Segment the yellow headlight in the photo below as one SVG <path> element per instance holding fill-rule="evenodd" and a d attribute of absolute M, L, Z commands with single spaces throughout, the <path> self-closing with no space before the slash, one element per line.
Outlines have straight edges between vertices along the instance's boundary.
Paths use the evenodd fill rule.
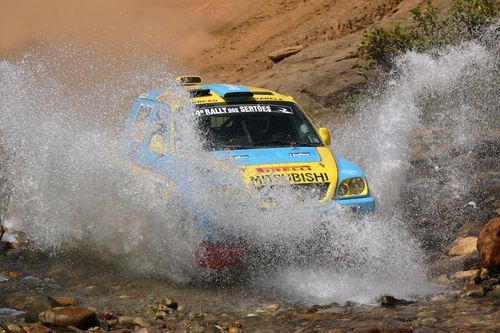
<path fill-rule="evenodd" d="M 351 178 L 343 180 L 338 187 L 337 193 L 339 197 L 351 196 L 364 195 L 368 193 L 366 183 L 364 179 L 360 177 L 354 177 L 356 178 Z"/>
<path fill-rule="evenodd" d="M 359 195 L 360 194 L 364 191 L 365 186 L 364 182 L 362 178 L 357 177 L 355 178 L 350 179 L 349 183 L 349 187 L 351 194 L 355 195 Z"/>
<path fill-rule="evenodd" d="M 339 196 L 343 196 L 347 195 L 349 191 L 349 186 L 348 188 L 347 184 L 344 183 L 340 185 L 338 189 L 338 194 Z"/>

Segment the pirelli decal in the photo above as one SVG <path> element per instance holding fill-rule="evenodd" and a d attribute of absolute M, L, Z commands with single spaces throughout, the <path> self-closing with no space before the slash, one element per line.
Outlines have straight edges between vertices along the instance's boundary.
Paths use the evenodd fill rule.
<path fill-rule="evenodd" d="M 319 172 L 293 172 L 289 173 L 281 173 L 261 174 L 257 174 L 250 177 L 250 182 L 255 186 L 262 186 L 275 185 L 282 184 L 286 182 L 294 184 L 316 183 L 320 183 L 329 182 L 329 178 L 327 173 Z"/>
<path fill-rule="evenodd" d="M 256 172 L 259 173 L 280 172 L 301 171 L 311 171 L 312 169 L 310 165 L 304 165 L 300 166 L 287 166 L 267 167 L 260 167 L 256 168 Z"/>

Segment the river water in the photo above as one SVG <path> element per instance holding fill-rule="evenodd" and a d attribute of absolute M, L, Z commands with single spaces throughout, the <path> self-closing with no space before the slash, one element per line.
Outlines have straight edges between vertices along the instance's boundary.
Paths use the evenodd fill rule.
<path fill-rule="evenodd" d="M 403 201 L 411 158 L 411 143 L 415 133 L 424 125 L 443 129 L 440 142 L 432 141 L 430 152 L 445 141 L 452 145 L 476 140 L 486 130 L 498 128 L 498 54 L 482 42 L 471 42 L 437 52 L 432 56 L 410 52 L 398 58 L 394 70 L 383 77 L 356 105 L 357 112 L 346 124 L 329 123 L 333 138 L 332 150 L 360 164 L 367 174 L 378 208 L 375 214 L 356 219 L 339 212 L 319 215 L 315 210 L 298 209 L 292 195 L 280 193 L 283 210 L 267 211 L 227 201 L 200 177 L 200 168 L 206 173 L 214 170 L 196 144 L 186 138 L 198 169 L 187 171 L 183 165 L 173 166 L 196 193 L 177 192 L 167 201 L 150 196 L 151 181 L 131 174 L 129 166 L 121 154 L 121 129 L 134 98 L 151 87 L 165 86 L 178 93 L 172 79 L 174 70 L 162 60 L 140 58 L 124 71 L 118 58 L 95 58 L 90 50 L 82 50 L 69 46 L 42 51 L 33 51 L 16 60 L 0 61 L 0 137 L 2 186 L 12 191 L 6 223 L 8 229 L 23 232 L 29 240 L 29 247 L 44 254 L 22 267 L 29 279 L 15 286 L 17 291 L 42 289 L 56 293 L 75 293 L 94 302 L 106 302 L 106 295 L 114 295 L 113 301 L 125 303 L 131 298 L 166 294 L 194 306 L 218 308 L 248 307 L 275 301 L 298 304 L 358 302 L 371 305 L 383 293 L 406 298 L 417 298 L 438 291 L 427 278 L 426 252 L 414 232 L 414 221 L 408 218 Z M 195 226 L 182 203 L 188 195 L 200 210 L 210 211 L 222 225 L 253 241 L 258 246 L 271 246 L 276 239 L 291 255 L 302 256 L 295 250 L 297 242 L 314 240 L 315 223 L 321 221 L 332 236 L 324 246 L 359 259 L 348 266 L 312 256 L 297 264 L 287 259 L 265 264 L 256 257 L 236 284 L 191 283 L 200 273 L 193 263 L 194 250 L 199 242 Z M 459 199 L 467 192 L 468 180 L 456 170 L 455 178 L 459 183 L 452 194 Z M 190 138 L 195 138 L 187 118 L 177 125 Z M 421 191 L 433 191 L 437 183 L 427 174 Z M 14 259 L 6 260 L 4 270 L 20 268 Z M 236 183 L 239 176 L 228 173 Z"/>

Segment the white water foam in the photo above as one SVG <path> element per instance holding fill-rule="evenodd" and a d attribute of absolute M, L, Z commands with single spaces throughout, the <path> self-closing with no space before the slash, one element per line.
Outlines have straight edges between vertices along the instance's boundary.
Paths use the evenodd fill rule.
<path fill-rule="evenodd" d="M 120 151 L 120 132 L 133 99 L 149 87 L 166 86 L 177 92 L 167 66 L 163 62 L 152 60 L 140 62 L 125 71 L 118 67 L 119 60 L 112 58 L 96 61 L 69 47 L 52 51 L 48 54 L 33 52 L 18 61 L 0 61 L 1 97 L 0 145 L 7 157 L 7 169 L 1 173 L 13 186 L 12 205 L 8 208 L 11 227 L 25 231 L 34 245 L 44 250 L 61 251 L 73 248 L 125 264 L 135 270 L 156 274 L 178 281 L 187 281 L 194 273 L 194 251 L 200 240 L 194 215 L 206 214 L 231 233 L 251 241 L 257 247 L 272 254 L 275 248 L 286 254 L 274 262 L 267 256 L 252 258 L 251 286 L 289 298 L 310 302 L 343 302 L 349 299 L 368 303 L 381 294 L 388 293 L 401 297 L 429 292 L 422 252 L 403 221 L 399 218 L 398 195 L 404 187 L 404 178 L 408 163 L 408 143 L 420 120 L 419 96 L 446 87 L 460 76 L 462 62 L 481 67 L 488 52 L 478 44 L 471 44 L 458 51 L 451 50 L 436 58 L 410 53 L 399 60 L 397 73 L 387 86 L 361 105 L 357 117 L 353 121 L 363 138 L 334 135 L 333 149 L 360 163 L 367 172 L 371 187 L 379 202 L 379 213 L 356 221 L 341 212 L 321 214 L 298 203 L 293 194 L 285 190 L 273 195 L 280 201 L 281 209 L 262 210 L 233 197 L 250 195 L 241 184 L 237 169 L 228 164 L 227 169 L 216 167 L 202 151 L 189 119 L 179 122 L 178 129 L 190 144 L 188 163 L 171 164 L 186 185 L 166 200 L 150 195 L 146 189 L 155 189 L 158 180 L 132 175 Z M 225 191 L 214 187 L 213 178 L 224 179 L 235 195 L 229 199 Z M 305 242 L 321 248 L 320 252 L 308 252 L 300 246 Z M 437 68 L 440 74 L 433 80 L 432 74 Z M 332 125 L 333 133 L 343 133 Z M 451 62 L 455 56 L 459 64 Z M 441 69 L 450 67 L 449 73 Z"/>
<path fill-rule="evenodd" d="M 383 84 L 371 90 L 367 97 L 358 104 L 355 116 L 342 126 L 331 124 L 333 139 L 332 150 L 356 162 L 363 167 L 367 175 L 372 195 L 377 199 L 377 213 L 353 224 L 348 220 L 337 219 L 330 227 L 335 238 L 331 244 L 339 243 L 353 253 L 363 253 L 365 261 L 354 267 L 335 267 L 335 264 L 304 269 L 291 267 L 276 274 L 274 286 L 279 286 L 286 294 L 319 303 L 353 301 L 371 303 L 384 293 L 400 297 L 429 294 L 432 290 L 426 278 L 425 254 L 412 233 L 413 221 L 408 220 L 402 195 L 408 189 L 406 182 L 410 165 L 410 144 L 416 130 L 423 126 L 435 126 L 440 129 L 442 139 L 438 143 L 446 143 L 450 146 L 473 142 L 490 129 L 499 127 L 498 110 L 498 57 L 493 49 L 475 42 L 470 42 L 440 51 L 433 55 L 411 52 L 399 57 L 392 72 L 387 74 Z M 451 169 L 453 178 L 457 184 L 452 193 L 457 199 L 466 193 L 474 178 L 464 174 L 458 169 Z M 439 192 L 441 179 L 438 174 L 430 179 L 422 179 L 422 190 L 439 195 L 450 195 L 450 191 Z M 446 228 L 439 227 L 435 232 L 446 232 Z"/>

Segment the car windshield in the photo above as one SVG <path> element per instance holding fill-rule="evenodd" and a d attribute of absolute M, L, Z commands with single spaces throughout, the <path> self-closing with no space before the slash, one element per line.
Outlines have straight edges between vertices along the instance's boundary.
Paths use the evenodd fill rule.
<path fill-rule="evenodd" d="M 252 104 L 228 104 L 196 106 L 196 113 L 199 129 L 203 139 L 204 149 L 211 150 L 244 149 L 274 147 L 299 146 L 321 146 L 321 141 L 313 127 L 309 121 L 294 103 L 280 102 L 260 102 Z"/>

